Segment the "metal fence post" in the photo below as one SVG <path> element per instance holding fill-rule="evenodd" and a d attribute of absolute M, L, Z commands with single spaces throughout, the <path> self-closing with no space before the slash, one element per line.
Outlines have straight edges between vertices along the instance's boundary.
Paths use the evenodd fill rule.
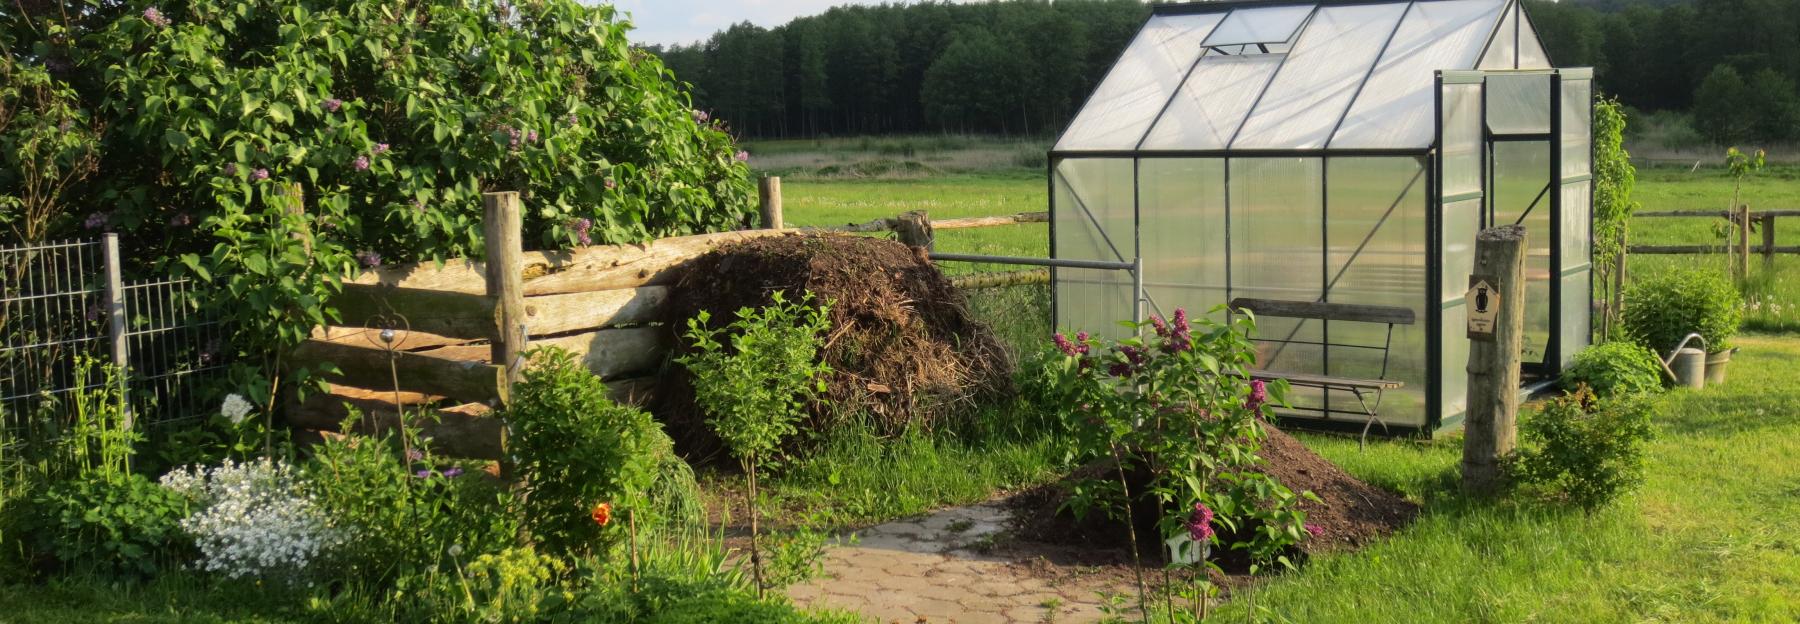
<path fill-rule="evenodd" d="M 105 301 L 108 324 L 111 361 L 118 371 L 120 405 L 124 429 L 129 430 L 134 429 L 134 419 L 127 395 L 130 368 L 126 324 L 126 315 L 121 267 L 122 263 L 118 233 L 105 233 L 103 239 L 103 257 L 105 273 Z"/>
<path fill-rule="evenodd" d="M 1140 256 L 1133 259 L 1131 270 L 1133 282 L 1133 322 L 1141 324 L 1144 320 L 1145 292 L 1143 274 L 1143 260 Z"/>

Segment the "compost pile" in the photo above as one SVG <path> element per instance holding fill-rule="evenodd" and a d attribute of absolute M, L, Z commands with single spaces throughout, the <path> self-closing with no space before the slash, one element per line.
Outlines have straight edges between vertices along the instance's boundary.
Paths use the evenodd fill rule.
<path fill-rule="evenodd" d="M 1267 435 L 1259 454 L 1268 463 L 1260 468 L 1297 494 L 1309 490 L 1319 497 L 1320 501 L 1302 500 L 1297 504 L 1306 514 L 1306 521 L 1318 529 L 1320 534 L 1300 544 L 1301 552 L 1312 553 L 1360 547 L 1405 525 L 1418 513 L 1418 506 L 1398 495 L 1359 480 L 1305 447 L 1296 439 L 1274 427 L 1265 425 Z M 1117 470 L 1110 463 L 1082 468 L 1067 480 L 1039 487 L 1014 498 L 1016 531 L 1020 539 L 1047 544 L 1089 544 L 1096 552 L 1090 554 L 1095 561 L 1119 561 L 1119 551 L 1129 546 L 1121 523 L 1105 519 L 1097 512 L 1078 522 L 1069 511 L 1062 509 L 1075 479 L 1114 478 Z M 1160 544 L 1154 526 L 1154 505 L 1134 505 L 1140 543 Z M 1225 551 L 1219 564 L 1232 571 L 1241 571 L 1243 562 L 1230 561 L 1236 551 Z M 1142 481 L 1128 474 L 1134 492 L 1142 490 Z M 1146 561 L 1159 561 L 1153 550 L 1146 550 Z"/>
<path fill-rule="evenodd" d="M 987 327 L 971 317 L 962 294 L 918 251 L 889 240 L 847 235 L 797 235 L 760 238 L 727 245 L 685 264 L 670 296 L 668 327 L 678 335 L 686 331 L 688 320 L 703 310 L 710 312 L 714 327 L 733 322 L 738 309 L 768 305 L 771 293 L 783 290 L 789 300 L 797 300 L 803 290 L 832 303 L 824 360 L 834 369 L 820 400 L 811 405 L 801 431 L 826 431 L 853 418 L 867 419 L 880 433 L 895 433 L 909 427 L 936 427 L 955 414 L 959 406 L 1010 391 L 1012 364 L 1009 355 Z M 690 377 L 678 365 L 663 377 L 655 408 L 687 455 L 710 455 L 718 450 L 718 440 L 706 426 L 704 413 L 695 403 Z M 678 353 L 691 351 L 683 340 Z"/>

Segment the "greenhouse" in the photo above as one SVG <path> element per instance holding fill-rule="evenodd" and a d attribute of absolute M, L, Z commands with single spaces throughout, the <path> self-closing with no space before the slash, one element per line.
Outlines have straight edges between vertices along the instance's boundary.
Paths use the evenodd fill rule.
<path fill-rule="evenodd" d="M 1217 2 L 1159 6 L 1051 149 L 1050 160 L 1051 256 L 1064 264 L 1053 270 L 1053 308 L 1058 328 L 1119 333 L 1118 321 L 1189 310 L 1256 311 L 1259 373 L 1292 380 L 1285 422 L 1311 427 L 1425 435 L 1461 422 L 1466 402 L 1467 301 L 1476 233 L 1486 227 L 1519 223 L 1527 227 L 1525 371 L 1527 378 L 1549 378 L 1590 339 L 1591 69 L 1553 68 L 1526 12 L 1513 0 L 1424 0 L 1409 2 Z"/>

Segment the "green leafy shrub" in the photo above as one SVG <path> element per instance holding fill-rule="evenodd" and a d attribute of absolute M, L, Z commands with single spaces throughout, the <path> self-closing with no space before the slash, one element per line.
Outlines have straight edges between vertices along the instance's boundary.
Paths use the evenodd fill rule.
<path fill-rule="evenodd" d="M 1723 275 L 1695 269 L 1672 269 L 1637 278 L 1625 291 L 1623 317 L 1625 329 L 1634 341 L 1659 353 L 1668 353 L 1689 333 L 1698 332 L 1705 340 L 1709 349 L 1716 352 L 1730 347 L 1729 341 L 1737 332 L 1742 321 L 1741 296 Z"/>
<path fill-rule="evenodd" d="M 504 413 L 519 476 L 525 483 L 521 507 L 526 528 L 548 554 L 603 553 L 625 533 L 626 513 L 648 522 L 651 509 L 646 494 L 654 485 L 659 465 L 672 454 L 672 442 L 647 412 L 610 401 L 606 385 L 565 349 L 533 349 L 524 381 L 515 388 L 515 400 Z M 599 505 L 606 505 L 607 514 L 596 513 Z"/>
<path fill-rule="evenodd" d="M 439 468 L 442 463 L 415 439 L 412 444 L 401 445 L 401 436 L 413 438 L 417 432 L 410 430 L 379 436 L 346 435 L 327 439 L 315 447 L 305 469 L 305 488 L 336 522 L 354 532 L 357 538 L 341 549 L 334 567 L 341 576 L 380 587 L 391 581 L 439 565 L 447 565 L 450 550 L 466 551 L 470 557 L 497 552 L 513 545 L 517 531 L 517 517 L 510 508 L 511 497 L 493 482 L 454 466 Z M 346 433 L 358 415 L 354 413 L 345 425 Z"/>
<path fill-rule="evenodd" d="M 185 563 L 183 555 L 191 546 L 179 524 L 188 511 L 186 498 L 139 474 L 100 478 L 78 478 L 53 484 L 32 499 L 33 512 L 37 517 L 27 531 L 38 553 L 52 558 L 66 568 L 136 577 L 148 577 Z"/>
<path fill-rule="evenodd" d="M 1585 384 L 1601 397 L 1609 397 L 1621 394 L 1653 393 L 1662 389 L 1662 366 L 1656 354 L 1642 345 L 1626 342 L 1610 342 L 1588 347 L 1576 354 L 1571 365 L 1563 372 L 1561 382 L 1565 389 L 1573 390 Z"/>
<path fill-rule="evenodd" d="M 100 146 L 88 183 L 66 186 L 55 201 L 62 213 L 42 220 L 44 239 L 123 230 L 127 255 L 158 271 L 177 266 L 212 289 L 193 301 L 236 332 L 228 346 L 234 387 L 260 408 L 272 405 L 278 388 L 298 387 L 311 371 L 295 369 L 287 351 L 336 315 L 329 304 L 343 275 L 387 262 L 472 255 L 481 249 L 483 192 L 503 190 L 522 193 L 525 235 L 535 248 L 627 241 L 736 228 L 756 213 L 747 160 L 723 124 L 703 117 L 658 58 L 629 44 L 629 25 L 612 5 L 563 0 L 428 0 L 398 4 L 382 0 L 195 0 L 150 6 L 142 2 L 82 3 L 80 11 L 45 2 L 19 5 L 0 26 L 0 45 L 11 64 L 47 66 L 48 86 L 28 71 L 8 72 L 2 94 L 24 89 L 69 95 L 68 111 L 42 120 L 73 125 L 27 155 L 39 162 L 70 161 Z M 9 187 L 11 167 L 0 173 L 0 187 Z M 43 128 L 36 115 L 20 121 Z"/>
<path fill-rule="evenodd" d="M 1254 318 L 1238 315 L 1226 325 L 1204 318 L 1191 327 L 1185 310 L 1178 309 L 1169 321 L 1153 316 L 1126 340 L 1108 341 L 1078 333 L 1073 340 L 1056 333 L 1055 344 L 1063 353 L 1061 414 L 1066 418 L 1068 454 L 1075 463 L 1105 465 L 1104 475 L 1079 481 L 1066 505 L 1080 517 L 1096 510 L 1123 521 L 1136 557 L 1142 557 L 1133 509 L 1147 505 L 1156 510 L 1157 545 L 1174 538 L 1190 539 L 1189 549 L 1212 543 L 1247 554 L 1252 574 L 1269 566 L 1291 567 L 1288 551 L 1308 536 L 1298 504 L 1300 497 L 1258 468 L 1267 403 L 1284 401 L 1286 384 L 1249 380 L 1245 372 L 1255 364 L 1256 352 L 1250 337 L 1255 331 Z M 1140 576 L 1139 606 L 1145 604 Z"/>
<path fill-rule="evenodd" d="M 689 321 L 686 337 L 696 351 L 677 360 L 691 371 L 697 401 L 712 416 L 708 422 L 745 469 L 752 530 L 752 564 L 759 593 L 765 585 L 760 552 L 757 547 L 757 473 L 760 462 L 776 451 L 784 438 L 794 433 L 806 401 L 824 390 L 825 377 L 831 369 L 819 359 L 828 325 L 829 302 L 812 307 L 813 296 L 809 291 L 798 302 L 787 302 L 780 290 L 771 294 L 771 305 L 758 309 L 745 308 L 737 311 L 737 319 L 725 328 L 707 328 L 711 315 L 704 311 Z"/>
<path fill-rule="evenodd" d="M 1624 395 L 1608 399 L 1597 398 L 1585 387 L 1546 403 L 1540 412 L 1523 422 L 1521 448 L 1507 457 L 1504 470 L 1516 485 L 1538 490 L 1548 497 L 1565 501 L 1590 513 L 1608 504 L 1642 482 L 1645 469 L 1646 446 L 1653 436 L 1650 402 L 1641 395 Z"/>

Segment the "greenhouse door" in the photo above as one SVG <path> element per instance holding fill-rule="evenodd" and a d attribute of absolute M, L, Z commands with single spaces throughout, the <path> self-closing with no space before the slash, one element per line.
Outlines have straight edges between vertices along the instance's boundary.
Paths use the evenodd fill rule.
<path fill-rule="evenodd" d="M 1553 228 L 1560 198 L 1556 186 L 1559 150 L 1552 118 L 1555 74 L 1550 72 L 1508 72 L 1488 74 L 1484 79 L 1486 200 L 1482 213 L 1482 228 L 1517 224 L 1527 228 L 1525 321 L 1522 356 L 1526 372 L 1549 373 L 1545 364 L 1560 361 L 1554 352 L 1558 320 L 1552 311 L 1559 309 L 1551 283 L 1554 276 L 1552 251 L 1557 235 Z"/>

